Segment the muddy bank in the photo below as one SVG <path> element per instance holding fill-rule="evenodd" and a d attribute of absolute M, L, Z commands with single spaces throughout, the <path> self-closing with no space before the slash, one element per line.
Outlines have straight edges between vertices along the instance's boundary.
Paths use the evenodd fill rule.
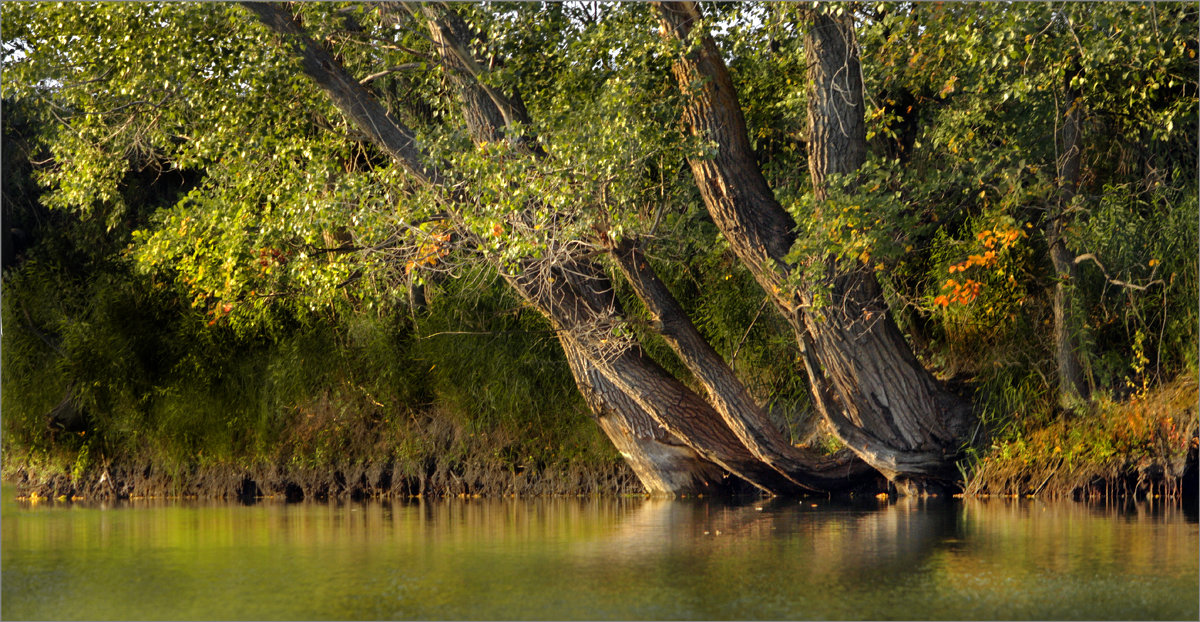
<path fill-rule="evenodd" d="M 574 468 L 536 473 L 494 470 L 480 467 L 438 468 L 433 465 L 418 471 L 390 462 L 353 464 L 332 468 L 285 467 L 267 464 L 248 466 L 221 464 L 170 471 L 151 464 L 97 466 L 75 476 L 22 465 L 5 469 L 4 480 L 14 486 L 18 497 L 106 500 L 148 497 L 190 497 L 211 499 L 244 500 L 266 497 L 300 500 L 404 498 L 419 496 L 537 496 L 615 494 L 640 494 L 644 490 L 631 471 L 624 464 L 615 464 L 608 468 Z"/>

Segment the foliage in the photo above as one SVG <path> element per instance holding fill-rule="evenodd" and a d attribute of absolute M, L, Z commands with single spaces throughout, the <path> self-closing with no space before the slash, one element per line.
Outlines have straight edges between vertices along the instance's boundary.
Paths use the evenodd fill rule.
<path fill-rule="evenodd" d="M 1112 482 L 1125 473 L 1135 473 L 1139 480 L 1132 485 L 1138 487 L 1151 483 L 1157 471 L 1175 479 L 1182 476 L 1187 454 L 1195 448 L 1194 431 L 1198 421 L 1195 399 L 1197 388 L 1194 378 L 1182 377 L 1128 403 L 1117 403 L 1106 397 L 1098 399 L 1089 410 L 1039 427 L 1024 434 L 995 442 L 968 482 L 967 492 L 978 493 L 1065 496 L 1086 492 L 1098 482 Z"/>

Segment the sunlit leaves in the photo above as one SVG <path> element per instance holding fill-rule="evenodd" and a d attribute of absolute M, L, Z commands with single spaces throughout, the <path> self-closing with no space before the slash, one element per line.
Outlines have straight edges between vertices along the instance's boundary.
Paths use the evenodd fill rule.
<path fill-rule="evenodd" d="M 506 97 L 521 95 L 532 124 L 505 128 L 505 138 L 478 144 L 468 135 L 454 83 L 462 77 L 439 61 L 425 22 L 406 7 L 335 3 L 294 5 L 305 29 L 415 133 L 422 149 L 445 173 L 456 198 L 451 215 L 446 192 L 419 187 L 346 121 L 269 32 L 237 5 L 181 4 L 5 4 L 4 96 L 38 102 L 56 122 L 44 139 L 52 158 L 38 169 L 50 205 L 116 223 L 125 209 L 123 192 L 131 171 L 188 171 L 201 181 L 183 201 L 159 214 L 135 239 L 132 254 L 147 270 L 176 275 L 196 304 L 218 321 L 253 324 L 279 305 L 310 311 L 340 304 L 371 305 L 404 298 L 407 285 L 458 275 L 467 261 L 504 266 L 594 252 L 628 233 L 704 238 L 678 242 L 721 250 L 725 241 L 692 220 L 703 218 L 685 161 L 716 156 L 710 143 L 680 130 L 681 93 L 669 71 L 673 43 L 661 36 L 650 7 L 636 4 L 464 4 L 451 7 L 476 33 L 468 48 L 482 63 L 474 79 Z M 1071 240 L 1119 257 L 1113 271 L 1159 268 L 1158 276 L 1190 274 L 1165 245 L 1146 255 L 1112 249 L 1124 218 L 1136 223 L 1155 210 L 1178 214 L 1164 187 L 1181 185 L 1170 167 L 1194 170 L 1197 53 L 1194 4 L 830 4 L 855 15 L 862 49 L 868 135 L 876 158 L 821 205 L 812 202 L 807 179 L 802 5 L 705 5 L 705 20 L 731 70 L 752 144 L 766 179 L 801 226 L 790 261 L 820 273 L 828 262 L 878 271 L 908 306 L 937 321 L 1024 314 L 1025 295 L 1051 283 L 1035 264 L 1045 251 L 1035 235 L 1058 200 L 1061 145 L 1056 133 L 1070 100 L 1080 107 L 1086 144 Z M 977 234 L 1016 229 L 1035 234 L 989 248 Z M 1108 201 L 1113 188 L 1128 188 L 1129 201 Z M 535 140 L 546 156 L 530 153 Z"/>

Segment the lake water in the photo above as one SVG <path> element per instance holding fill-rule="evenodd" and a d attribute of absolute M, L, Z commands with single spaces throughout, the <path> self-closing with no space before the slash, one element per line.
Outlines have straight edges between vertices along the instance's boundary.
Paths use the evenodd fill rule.
<path fill-rule="evenodd" d="M 1122 508 L 1024 500 L 829 503 L 824 501 L 585 499 L 485 500 L 291 504 L 269 501 L 250 506 L 196 502 L 127 502 L 113 505 L 15 502 L 6 488 L 2 509 L 2 618 L 13 619 L 1151 619 L 1200 619 L 1199 542 L 1195 512 L 1174 507 L 1130 506 Z"/>

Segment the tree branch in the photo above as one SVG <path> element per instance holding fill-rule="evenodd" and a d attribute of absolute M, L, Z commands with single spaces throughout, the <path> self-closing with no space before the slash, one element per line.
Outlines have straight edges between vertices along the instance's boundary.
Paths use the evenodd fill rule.
<path fill-rule="evenodd" d="M 332 99 L 336 107 L 369 136 L 374 143 L 390 155 L 411 174 L 423 183 L 443 186 L 442 174 L 427 162 L 427 158 L 418 145 L 413 131 L 396 119 L 326 50 L 305 33 L 289 11 L 275 3 L 261 2 L 243 2 L 242 5 L 254 14 L 270 29 L 275 32 L 300 60 L 304 73 L 314 80 Z"/>
<path fill-rule="evenodd" d="M 1095 263 L 1107 281 L 1114 285 L 1140 291 L 1145 291 L 1156 285 L 1165 285 L 1165 281 L 1161 279 L 1153 279 L 1141 285 L 1113 278 L 1107 272 L 1103 265 L 1093 253 L 1086 253 L 1076 257 L 1073 263 L 1077 265 L 1084 261 L 1090 260 Z"/>

